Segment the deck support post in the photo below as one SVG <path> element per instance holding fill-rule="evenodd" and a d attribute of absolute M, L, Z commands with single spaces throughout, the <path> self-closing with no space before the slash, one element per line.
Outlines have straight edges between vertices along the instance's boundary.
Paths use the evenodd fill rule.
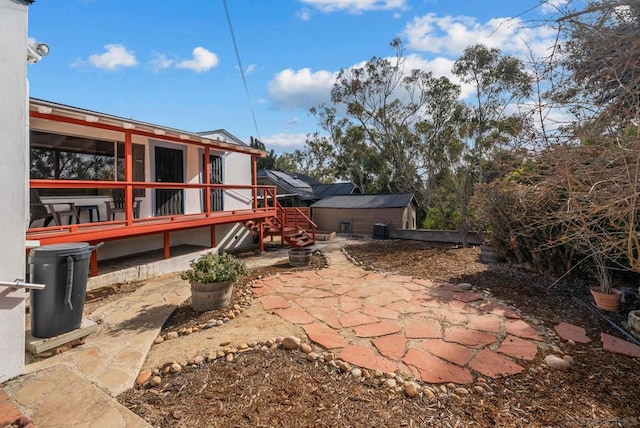
<path fill-rule="evenodd" d="M 214 225 L 210 226 L 210 236 L 211 248 L 215 248 L 216 244 L 216 227 L 217 226 Z"/>
<path fill-rule="evenodd" d="M 264 219 L 262 219 L 259 224 L 259 246 L 261 254 L 263 251 L 264 253 Z"/>
<path fill-rule="evenodd" d="M 170 258 L 170 233 L 168 232 L 164 232 L 163 235 L 163 241 L 164 253 L 163 255 L 165 260 Z"/>
<path fill-rule="evenodd" d="M 91 252 L 90 257 L 90 276 L 94 277 L 98 275 L 98 265 L 97 254 L 97 250 L 95 250 Z"/>

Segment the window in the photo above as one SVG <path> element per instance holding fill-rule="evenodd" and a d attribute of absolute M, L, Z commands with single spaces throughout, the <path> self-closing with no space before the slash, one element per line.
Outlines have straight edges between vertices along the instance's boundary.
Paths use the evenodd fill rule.
<path fill-rule="evenodd" d="M 124 181 L 124 143 L 120 142 L 108 141 L 36 131 L 30 131 L 30 178 L 37 179 L 84 180 L 109 181 Z M 70 196 L 95 195 L 109 194 L 109 189 L 82 188 L 84 189 L 40 189 L 41 195 Z M 132 144 L 133 170 L 133 181 L 144 181 L 145 161 L 145 153 L 144 146 L 137 144 Z M 144 196 L 144 189 L 135 189 L 134 195 L 139 196 Z"/>

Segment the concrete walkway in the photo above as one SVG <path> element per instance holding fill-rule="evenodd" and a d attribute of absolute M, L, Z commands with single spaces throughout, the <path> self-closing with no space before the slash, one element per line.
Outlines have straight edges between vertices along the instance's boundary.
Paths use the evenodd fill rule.
<path fill-rule="evenodd" d="M 398 275 L 369 272 L 354 266 L 340 250 L 347 242 L 341 239 L 317 246 L 327 254 L 329 267 L 318 271 L 299 271 L 266 278 L 254 283 L 254 290 L 263 308 L 303 328 L 311 340 L 328 349 L 334 350 L 338 358 L 361 367 L 388 372 L 400 370 L 426 382 L 468 384 L 478 377 L 500 377 L 522 372 L 520 362 L 533 359 L 543 346 L 542 336 L 513 310 L 491 301 L 483 294 L 456 286 Z M 0 390 L 0 425 L 18 411 L 31 418 L 37 427 L 145 427 L 147 423 L 112 398 L 133 386 L 153 342 L 167 318 L 176 307 L 189 296 L 189 285 L 174 273 L 149 280 L 136 291 L 99 308 L 89 317 L 100 325 L 98 331 L 87 337 L 85 344 L 49 358 L 27 364 L 27 374 L 4 384 Z M 286 252 L 282 250 L 247 259 L 250 268 L 286 261 Z M 564 326 L 557 332 L 561 336 L 577 333 L 573 327 Z"/>

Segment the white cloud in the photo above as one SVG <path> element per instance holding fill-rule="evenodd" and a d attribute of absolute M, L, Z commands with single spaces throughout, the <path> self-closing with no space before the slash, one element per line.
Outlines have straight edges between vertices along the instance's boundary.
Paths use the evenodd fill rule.
<path fill-rule="evenodd" d="M 365 11 L 378 10 L 408 9 L 407 8 L 406 0 L 300 0 L 301 2 L 309 5 L 323 12 L 327 13 L 345 10 L 351 13 L 361 13 Z"/>
<path fill-rule="evenodd" d="M 152 66 L 154 70 L 159 70 L 166 69 L 170 67 L 174 64 L 173 60 L 167 58 L 166 55 L 156 52 L 154 52 L 153 55 L 154 57 L 151 62 Z"/>
<path fill-rule="evenodd" d="M 189 69 L 199 73 L 210 70 L 212 68 L 216 67 L 219 62 L 219 60 L 216 54 L 202 47 L 197 47 L 192 51 L 193 59 L 189 60 L 185 60 L 180 62 L 176 64 L 176 67 Z"/>
<path fill-rule="evenodd" d="M 286 151 L 292 151 L 296 149 L 303 149 L 307 136 L 305 133 L 280 133 L 262 137 L 261 140 L 265 145 L 268 150 L 272 149 L 279 153 Z"/>
<path fill-rule="evenodd" d="M 298 117 L 294 117 L 290 119 L 286 122 L 286 125 L 292 126 L 293 125 L 298 125 L 300 123 L 300 119 Z"/>
<path fill-rule="evenodd" d="M 295 109 L 300 108 L 305 110 L 330 100 L 330 92 L 335 81 L 336 73 L 325 71 L 312 72 L 309 68 L 305 68 L 296 71 L 289 69 L 284 70 L 277 74 L 268 84 L 268 93 L 274 107 L 280 109 Z"/>
<path fill-rule="evenodd" d="M 309 21 L 311 13 L 310 12 L 308 9 L 305 8 L 301 10 L 296 12 L 296 16 L 300 19 L 304 21 Z"/>
<path fill-rule="evenodd" d="M 416 17 L 407 24 L 403 32 L 408 41 L 408 47 L 415 50 L 445 55 L 458 58 L 467 46 L 476 43 L 481 43 L 489 47 L 499 48 L 504 53 L 509 53 L 523 58 L 529 56 L 529 48 L 537 56 L 545 56 L 553 42 L 555 34 L 551 28 L 543 27 L 528 28 L 520 18 L 493 18 L 484 23 L 480 23 L 475 18 L 464 16 L 441 16 L 431 13 L 421 17 Z"/>
<path fill-rule="evenodd" d="M 556 13 L 561 10 L 569 3 L 569 0 L 546 0 L 541 6 L 541 11 L 546 14 Z"/>
<path fill-rule="evenodd" d="M 89 56 L 88 63 L 99 69 L 114 70 L 120 67 L 131 67 L 137 65 L 137 61 L 133 52 L 127 50 L 125 46 L 120 44 L 108 44 L 104 46 L 106 52 Z"/>

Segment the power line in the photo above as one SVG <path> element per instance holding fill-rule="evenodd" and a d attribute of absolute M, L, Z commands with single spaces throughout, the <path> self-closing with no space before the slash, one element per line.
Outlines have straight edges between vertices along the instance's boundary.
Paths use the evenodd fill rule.
<path fill-rule="evenodd" d="M 247 83 L 244 69 L 242 65 L 237 44 L 226 0 L 222 0 L 232 40 L 237 61 L 240 71 L 245 91 L 247 96 L 252 117 L 256 131 L 258 139 L 261 140 L 261 138 L 256 118 L 255 112 L 253 108 L 252 101 L 248 87 Z"/>

